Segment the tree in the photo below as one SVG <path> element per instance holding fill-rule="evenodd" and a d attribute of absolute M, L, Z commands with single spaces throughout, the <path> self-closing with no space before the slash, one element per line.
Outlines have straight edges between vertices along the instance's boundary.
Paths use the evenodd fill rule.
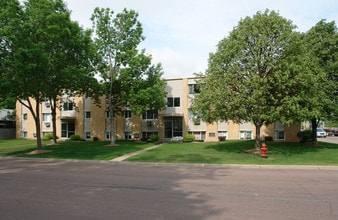
<path fill-rule="evenodd" d="M 6 46 L 3 48 L 1 53 L 5 55 L 2 76 L 1 90 L 3 95 L 5 94 L 10 97 L 13 97 L 29 109 L 35 121 L 37 138 L 37 149 L 42 150 L 40 120 L 40 112 L 39 105 L 43 99 L 42 89 L 41 88 L 46 79 L 47 65 L 43 65 L 48 62 L 48 56 L 43 50 L 43 44 L 39 41 L 39 37 L 43 34 L 35 31 L 40 27 L 37 23 L 34 23 L 34 17 L 28 17 L 24 9 L 20 6 L 18 1 L 12 0 L 7 3 L 2 1 L 1 4 L 1 17 L 6 16 L 8 12 L 11 12 L 13 17 L 8 17 L 7 21 L 2 30 L 1 37 Z M 35 99 L 35 103 L 31 102 Z"/>
<path fill-rule="evenodd" d="M 105 88 L 105 94 L 107 99 L 110 118 L 111 145 L 115 145 L 115 116 L 123 113 L 127 106 L 137 116 L 148 109 L 159 110 L 165 106 L 165 89 L 164 91 L 165 82 L 161 80 L 162 68 L 160 64 L 152 65 L 150 56 L 145 54 L 145 50 L 138 51 L 137 47 L 144 38 L 142 35 L 142 28 L 141 24 L 138 20 L 138 14 L 133 10 L 129 10 L 125 9 L 114 17 L 114 12 L 108 8 L 104 9 L 96 8 L 92 16 L 93 25 L 96 35 L 95 42 L 102 60 L 98 66 Z"/>
<path fill-rule="evenodd" d="M 11 0 L 9 4 L 1 2 L 3 7 L 1 7 L 1 16 L 6 16 L 9 11 L 13 11 L 13 16 L 9 18 L 5 25 L 1 34 L 4 43 L 6 41 L 6 47 L 2 48 L 1 53 L 4 54 L 4 65 L 0 90 L 5 91 L 7 96 L 13 97 L 29 109 L 34 119 L 36 127 L 37 143 L 37 150 L 42 150 L 40 116 L 40 106 L 43 101 L 51 100 L 54 133 L 55 135 L 55 113 L 58 102 L 58 98 L 65 92 L 74 91 L 82 91 L 92 85 L 95 85 L 90 74 L 91 70 L 89 60 L 93 50 L 91 43 L 90 32 L 83 32 L 75 22 L 70 22 L 69 13 L 62 0 L 28 0 L 22 8 L 17 1 Z"/>
<path fill-rule="evenodd" d="M 326 22 L 325 20 L 321 20 L 307 32 L 303 35 L 303 40 L 308 52 L 308 56 L 311 57 L 312 64 L 315 68 L 311 69 L 314 75 L 318 78 L 316 83 L 313 83 L 309 91 L 308 101 L 306 104 L 310 103 L 310 105 L 305 105 L 304 108 L 308 110 L 308 114 L 305 119 L 311 120 L 312 126 L 312 135 L 313 145 L 317 145 L 317 137 L 316 130 L 320 120 L 324 121 L 329 119 L 334 120 L 338 117 L 338 103 L 337 99 L 338 83 L 338 35 L 337 28 L 334 21 L 330 22 Z"/>
<path fill-rule="evenodd" d="M 301 56 L 303 51 L 300 41 L 300 35 L 294 31 L 295 26 L 288 20 L 273 11 L 267 10 L 263 13 L 259 12 L 252 17 L 247 17 L 241 20 L 228 37 L 219 42 L 216 53 L 210 54 L 209 64 L 206 75 L 201 75 L 202 79 L 200 83 L 201 92 L 193 104 L 193 111 L 201 114 L 203 119 L 209 122 L 220 120 L 232 120 L 236 122 L 249 121 L 255 125 L 256 131 L 256 149 L 260 149 L 260 130 L 263 125 L 272 123 L 278 120 L 285 123 L 290 123 L 300 119 L 298 112 L 300 107 L 298 102 L 301 98 L 298 94 L 300 87 L 306 83 L 301 83 L 308 71 L 305 63 L 307 59 Z"/>
<path fill-rule="evenodd" d="M 31 17 L 35 17 L 37 21 L 41 24 L 38 31 L 44 32 L 40 37 L 39 42 L 44 44 L 44 49 L 48 56 L 48 67 L 47 78 L 43 85 L 45 101 L 49 101 L 52 114 L 53 142 L 56 143 L 56 110 L 61 107 L 61 98 L 65 95 L 83 94 L 90 95 L 99 94 L 99 86 L 97 80 L 93 77 L 94 65 L 96 56 L 96 52 L 91 39 L 91 30 L 84 31 L 76 22 L 71 21 L 69 11 L 62 0 L 32 0 L 28 3 L 26 13 Z"/>
<path fill-rule="evenodd" d="M 17 28 L 14 28 L 19 26 L 21 17 L 23 12 L 18 1 L 14 0 L 8 1 L 4 0 L 0 0 L 0 80 L 0 89 L 8 86 L 8 83 L 4 79 L 7 74 L 6 73 L 9 69 L 8 63 L 11 58 L 11 53 L 13 49 L 13 44 L 15 33 L 19 33 Z M 7 108 L 14 109 L 16 100 L 15 97 L 9 96 L 5 89 L 2 91 L 0 91 L 0 108 Z"/>

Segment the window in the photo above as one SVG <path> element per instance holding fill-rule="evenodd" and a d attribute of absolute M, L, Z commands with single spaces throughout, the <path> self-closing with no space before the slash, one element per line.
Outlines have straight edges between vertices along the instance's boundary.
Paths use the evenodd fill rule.
<path fill-rule="evenodd" d="M 106 111 L 106 118 L 110 118 L 110 112 L 108 111 Z"/>
<path fill-rule="evenodd" d="M 196 84 L 190 84 L 188 85 L 189 93 L 190 94 L 196 94 L 200 93 L 200 90 L 198 85 Z"/>
<path fill-rule="evenodd" d="M 167 100 L 167 107 L 180 107 L 180 97 L 168 97 Z"/>
<path fill-rule="evenodd" d="M 240 137 L 241 141 L 243 139 L 252 139 L 252 131 L 240 131 Z"/>
<path fill-rule="evenodd" d="M 188 132 L 188 134 L 193 134 L 195 138 L 195 140 L 205 140 L 206 138 L 206 132 L 204 131 L 195 131 L 191 132 Z"/>
<path fill-rule="evenodd" d="M 85 132 L 85 139 L 90 139 L 90 135 L 91 137 L 90 133 L 91 132 Z"/>
<path fill-rule="evenodd" d="M 24 113 L 22 116 L 23 120 L 27 120 L 27 113 Z"/>
<path fill-rule="evenodd" d="M 142 132 L 142 139 L 143 141 L 147 141 L 149 139 L 150 135 L 154 135 L 152 134 L 158 135 L 158 132 Z"/>
<path fill-rule="evenodd" d="M 218 136 L 225 137 L 227 136 L 227 131 L 218 131 Z"/>
<path fill-rule="evenodd" d="M 63 105 L 63 110 L 66 111 L 70 111 L 74 110 L 74 103 L 69 101 L 70 102 L 64 102 Z"/>
<path fill-rule="evenodd" d="M 200 125 L 201 123 L 201 116 L 198 112 L 198 114 L 194 114 L 191 110 L 190 108 L 188 111 L 188 115 L 189 119 L 193 121 L 194 125 Z"/>
<path fill-rule="evenodd" d="M 25 131 L 23 131 L 21 135 L 23 139 L 24 138 L 27 138 L 27 132 Z"/>
<path fill-rule="evenodd" d="M 281 124 L 283 123 L 277 121 L 276 123 L 275 121 L 275 126 L 274 139 L 277 140 L 285 140 L 285 131 L 284 124 Z"/>
<path fill-rule="evenodd" d="M 111 132 L 106 132 L 106 140 L 110 140 L 111 138 Z"/>
<path fill-rule="evenodd" d="M 52 120 L 51 121 L 52 114 L 50 113 L 43 113 L 42 116 L 42 121 L 45 122 L 51 122 Z"/>
<path fill-rule="evenodd" d="M 89 111 L 85 111 L 84 114 L 85 118 L 89 119 L 90 117 L 91 119 L 91 112 Z"/>
<path fill-rule="evenodd" d="M 285 134 L 284 130 L 275 130 L 275 140 L 284 140 L 285 138 Z"/>
<path fill-rule="evenodd" d="M 216 134 L 212 132 L 213 133 L 209 133 L 209 137 L 215 137 L 216 135 Z"/>
<path fill-rule="evenodd" d="M 132 140 L 132 136 L 131 132 L 125 132 L 125 140 Z"/>
<path fill-rule="evenodd" d="M 132 114 L 130 110 L 126 110 L 124 113 L 125 118 L 128 119 L 126 118 L 131 118 L 132 116 Z"/>
<path fill-rule="evenodd" d="M 148 111 L 142 114 L 142 119 L 158 119 L 158 111 L 156 110 L 146 110 Z"/>

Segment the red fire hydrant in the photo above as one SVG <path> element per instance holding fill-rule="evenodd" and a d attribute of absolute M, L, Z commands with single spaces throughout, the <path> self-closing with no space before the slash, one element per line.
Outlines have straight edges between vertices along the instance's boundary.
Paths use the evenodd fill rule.
<path fill-rule="evenodd" d="M 263 143 L 261 149 L 260 147 L 261 151 L 261 157 L 263 158 L 267 158 L 267 151 L 268 149 L 265 143 Z"/>

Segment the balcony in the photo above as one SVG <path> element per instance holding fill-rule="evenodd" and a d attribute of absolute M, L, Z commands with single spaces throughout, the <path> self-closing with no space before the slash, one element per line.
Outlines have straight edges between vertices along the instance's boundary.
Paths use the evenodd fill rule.
<path fill-rule="evenodd" d="M 75 119 L 76 115 L 76 111 L 75 110 L 71 110 L 69 111 L 61 111 L 61 116 L 59 117 L 63 120 Z"/>

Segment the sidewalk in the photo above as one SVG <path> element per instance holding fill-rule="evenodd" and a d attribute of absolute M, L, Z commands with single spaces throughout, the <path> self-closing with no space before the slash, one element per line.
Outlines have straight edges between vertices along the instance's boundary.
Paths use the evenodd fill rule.
<path fill-rule="evenodd" d="M 156 145 L 140 150 L 135 152 L 129 153 L 113 159 L 109 161 L 119 162 L 124 160 L 128 158 L 136 155 L 147 151 L 153 149 L 154 149 L 163 145 L 165 144 L 164 143 Z"/>

